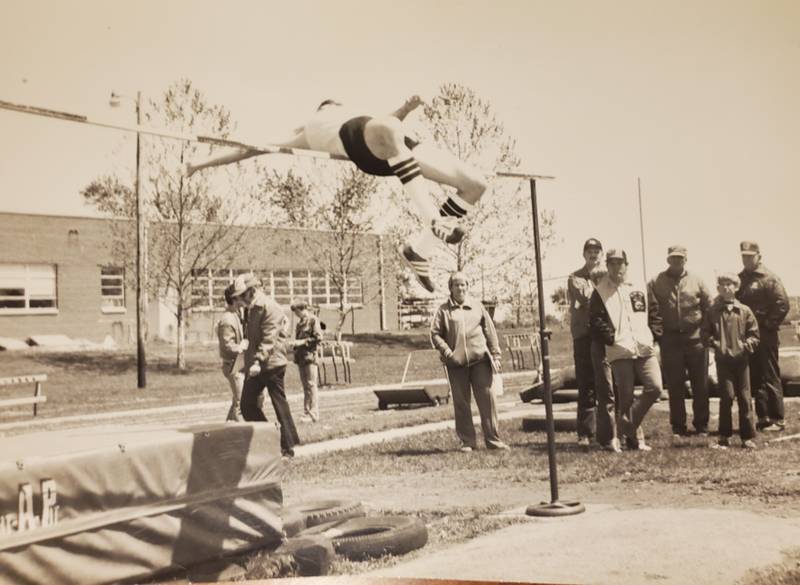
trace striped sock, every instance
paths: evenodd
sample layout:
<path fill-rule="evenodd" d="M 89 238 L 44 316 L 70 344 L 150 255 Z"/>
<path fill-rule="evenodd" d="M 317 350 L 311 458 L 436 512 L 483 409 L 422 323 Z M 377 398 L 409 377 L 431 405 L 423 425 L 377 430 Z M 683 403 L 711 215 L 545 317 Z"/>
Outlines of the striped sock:
<path fill-rule="evenodd" d="M 474 205 L 467 202 L 457 195 L 451 195 L 442 205 L 439 210 L 439 215 L 443 217 L 448 217 L 462 218 L 470 212 L 474 207 Z"/>
<path fill-rule="evenodd" d="M 387 160 L 392 171 L 400 180 L 406 193 L 415 205 L 425 224 L 429 225 L 438 215 L 435 204 L 428 191 L 418 163 L 413 157 L 410 151 Z"/>

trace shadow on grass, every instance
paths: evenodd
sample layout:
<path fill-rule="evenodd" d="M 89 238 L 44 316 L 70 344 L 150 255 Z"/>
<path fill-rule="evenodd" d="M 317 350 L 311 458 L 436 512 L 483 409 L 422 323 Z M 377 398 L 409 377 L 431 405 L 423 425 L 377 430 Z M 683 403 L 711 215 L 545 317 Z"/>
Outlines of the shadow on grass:
<path fill-rule="evenodd" d="M 40 364 L 55 368 L 64 368 L 73 373 L 101 375 L 120 375 L 137 372 L 137 361 L 135 355 L 112 352 L 65 352 L 63 353 L 45 353 L 31 356 L 34 361 Z M 190 365 L 185 371 L 179 370 L 173 362 L 165 359 L 150 359 L 147 363 L 147 372 L 167 375 L 182 376 L 200 372 L 211 371 L 215 369 L 210 363 L 197 366 Z"/>
<path fill-rule="evenodd" d="M 417 449 L 403 449 L 392 451 L 387 451 L 388 454 L 400 457 L 410 457 L 427 456 L 443 454 L 453 450 L 448 450 L 440 448 L 421 448 Z"/>

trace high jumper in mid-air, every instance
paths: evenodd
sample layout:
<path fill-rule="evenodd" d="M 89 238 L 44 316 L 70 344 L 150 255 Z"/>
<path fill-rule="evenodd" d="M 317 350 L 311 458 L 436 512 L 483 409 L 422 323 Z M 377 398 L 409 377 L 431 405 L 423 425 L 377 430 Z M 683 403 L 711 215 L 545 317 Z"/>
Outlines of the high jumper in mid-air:
<path fill-rule="evenodd" d="M 422 104 L 421 97 L 414 95 L 395 111 L 387 115 L 377 116 L 362 115 L 333 100 L 324 100 L 313 116 L 288 139 L 270 143 L 278 147 L 314 150 L 348 158 L 364 173 L 379 176 L 396 175 L 419 212 L 425 226 L 402 247 L 401 254 L 415 273 L 421 285 L 431 293 L 435 288 L 430 276 L 430 258 L 440 240 L 450 245 L 459 243 L 467 233 L 458 221 L 472 210 L 483 194 L 487 186 L 485 176 L 450 153 L 430 144 L 420 143 L 407 136 L 404 130 L 403 121 L 407 115 Z M 187 177 L 204 168 L 228 164 L 265 153 L 260 150 L 243 147 L 213 157 L 205 161 L 186 164 Z M 425 183 L 425 179 L 457 189 L 438 209 Z"/>

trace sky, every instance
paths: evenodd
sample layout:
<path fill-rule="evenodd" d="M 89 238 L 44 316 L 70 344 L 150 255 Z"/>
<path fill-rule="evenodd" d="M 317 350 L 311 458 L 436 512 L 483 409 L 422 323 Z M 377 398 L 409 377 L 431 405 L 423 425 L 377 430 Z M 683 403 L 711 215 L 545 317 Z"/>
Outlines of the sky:
<path fill-rule="evenodd" d="M 132 2 L 36 1 L 6 3 L 0 29 L 0 100 L 78 113 L 123 124 L 135 122 L 132 99 L 113 110 L 108 104 L 109 94 L 156 96 L 178 78 L 189 78 L 214 102 L 226 105 L 239 125 L 235 138 L 259 144 L 303 123 L 322 98 L 333 97 L 369 111 L 392 111 L 411 94 L 433 95 L 441 83 L 456 82 L 470 87 L 491 103 L 518 147 L 522 171 L 557 176 L 538 185 L 539 206 L 555 212 L 557 241 L 546 251 L 544 277 L 560 277 L 580 267 L 583 240 L 596 236 L 607 247 L 625 247 L 631 260 L 630 273 L 651 276 L 666 268 L 667 247 L 684 244 L 690 253 L 687 267 L 712 283 L 716 272 L 741 269 L 738 242 L 751 239 L 760 243 L 765 263 L 782 278 L 790 294 L 800 294 L 796 252 L 800 247 L 800 2 L 789 0 L 585 0 L 544 1 L 406 0 L 401 6 L 384 0 L 205 2 L 139 0 Z M 65 215 L 92 215 L 79 197 L 79 190 L 103 172 L 132 167 L 134 138 L 130 134 L 0 110 L 0 211 Z M 641 181 L 644 236 L 643 257 L 636 178 Z"/>

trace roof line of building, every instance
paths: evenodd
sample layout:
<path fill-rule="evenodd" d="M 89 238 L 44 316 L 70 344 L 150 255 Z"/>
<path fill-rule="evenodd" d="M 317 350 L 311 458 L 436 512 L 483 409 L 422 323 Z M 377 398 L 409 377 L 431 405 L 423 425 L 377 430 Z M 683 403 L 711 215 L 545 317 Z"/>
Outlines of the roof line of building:
<path fill-rule="evenodd" d="M 0 215 L 6 215 L 63 219 L 91 220 L 98 221 L 117 221 L 121 222 L 134 221 L 134 218 L 121 218 L 112 216 L 66 215 L 39 213 L 4 211 L 0 210 Z M 231 227 L 235 227 L 243 229 L 268 229 L 305 232 L 315 232 L 334 233 L 335 230 L 324 228 L 308 228 L 292 226 L 273 226 L 266 224 L 256 224 L 246 225 L 232 224 Z M 228 225 L 214 222 L 208 222 L 203 224 L 194 224 L 211 226 Z M 381 234 L 371 231 L 363 232 L 363 235 L 380 236 Z M 171 223 L 167 220 L 160 220 L 155 223 Z"/>

